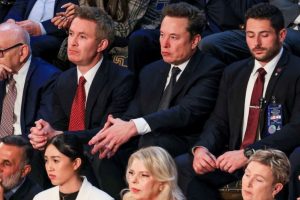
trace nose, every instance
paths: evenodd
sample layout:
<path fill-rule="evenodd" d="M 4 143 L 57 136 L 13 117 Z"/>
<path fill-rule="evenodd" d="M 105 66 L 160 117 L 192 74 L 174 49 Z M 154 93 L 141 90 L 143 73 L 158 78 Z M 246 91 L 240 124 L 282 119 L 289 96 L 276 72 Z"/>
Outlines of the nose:
<path fill-rule="evenodd" d="M 166 48 L 168 48 L 170 46 L 169 39 L 168 37 L 164 37 L 160 39 L 161 47 Z"/>
<path fill-rule="evenodd" d="M 77 46 L 78 45 L 77 38 L 76 36 L 71 36 L 73 37 L 69 37 L 69 41 L 68 41 L 71 45 L 72 46 Z"/>
<path fill-rule="evenodd" d="M 257 35 L 256 39 L 255 43 L 256 41 L 256 46 L 261 46 L 261 38 L 262 37 L 258 36 Z"/>

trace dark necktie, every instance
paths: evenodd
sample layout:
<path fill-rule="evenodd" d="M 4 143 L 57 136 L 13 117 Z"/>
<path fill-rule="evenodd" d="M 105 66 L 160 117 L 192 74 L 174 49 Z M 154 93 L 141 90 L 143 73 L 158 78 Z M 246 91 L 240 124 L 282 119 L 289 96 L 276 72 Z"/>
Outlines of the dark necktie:
<path fill-rule="evenodd" d="M 169 107 L 169 106 L 171 99 L 174 86 L 176 82 L 176 78 L 178 74 L 179 74 L 181 70 L 177 67 L 173 67 L 171 73 L 171 77 L 169 83 L 165 89 L 162 97 L 160 103 L 158 110 L 162 110 L 170 108 Z"/>
<path fill-rule="evenodd" d="M 246 130 L 245 133 L 241 148 L 242 149 L 246 147 L 254 142 L 256 138 L 259 120 L 259 115 L 260 111 L 259 102 L 263 94 L 264 81 L 265 79 L 266 71 L 262 68 L 260 68 L 256 71 L 259 73 L 253 88 L 250 105 Z"/>
<path fill-rule="evenodd" d="M 1 138 L 8 135 L 12 135 L 13 133 L 14 113 L 14 105 L 16 100 L 17 94 L 16 85 L 15 87 L 16 82 L 13 78 L 12 75 L 8 80 L 8 89 L 6 94 L 3 100 L 3 104 L 2 111 L 0 129 L 0 136 Z"/>
<path fill-rule="evenodd" d="M 74 99 L 72 105 L 70 118 L 69 125 L 69 131 L 73 131 L 84 130 L 85 128 L 85 105 L 86 97 L 84 85 L 86 82 L 85 78 L 82 75 L 79 80 L 79 81 Z"/>

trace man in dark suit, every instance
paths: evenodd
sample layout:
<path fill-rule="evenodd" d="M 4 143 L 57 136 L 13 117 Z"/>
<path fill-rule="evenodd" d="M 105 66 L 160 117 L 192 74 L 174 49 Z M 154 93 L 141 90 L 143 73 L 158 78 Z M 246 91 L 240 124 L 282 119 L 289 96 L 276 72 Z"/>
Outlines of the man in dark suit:
<path fill-rule="evenodd" d="M 0 111 L 1 120 L 0 124 L 2 137 L 7 134 L 11 134 L 27 136 L 31 127 L 33 126 L 35 121 L 40 118 L 51 119 L 52 91 L 55 79 L 59 73 L 58 69 L 42 60 L 31 56 L 31 50 L 29 45 L 30 41 L 28 33 L 18 26 L 14 24 L 6 23 L 0 24 L 0 31 L 1 35 L 0 42 L 1 49 L 0 56 L 0 74 L 1 78 L 0 85 Z M 12 107 L 11 114 L 7 113 L 6 99 L 8 95 L 9 82 L 12 78 L 15 81 L 16 97 Z M 7 126 L 3 126 L 4 120 L 8 115 L 13 117 L 11 121 Z"/>
<path fill-rule="evenodd" d="M 221 81 L 219 94 L 215 109 L 205 126 L 193 150 L 194 157 L 187 155 L 177 158 L 183 189 L 188 184 L 192 173 L 192 166 L 197 175 L 187 189 L 188 199 L 199 199 L 200 194 L 202 199 L 218 199 L 218 188 L 230 182 L 240 179 L 243 173 L 243 168 L 246 164 L 248 159 L 257 149 L 274 148 L 289 154 L 299 145 L 300 137 L 299 132 L 300 124 L 299 101 L 300 81 L 300 69 L 298 65 L 300 59 L 283 50 L 282 45 L 286 35 L 282 13 L 274 6 L 267 4 L 260 4 L 248 10 L 246 16 L 246 34 L 247 44 L 254 58 L 250 58 L 233 64 L 225 70 Z"/>
<path fill-rule="evenodd" d="M 104 11 L 90 7 L 80 7 L 76 16 L 72 22 L 69 30 L 68 45 L 68 56 L 70 61 L 78 66 L 68 70 L 61 74 L 57 81 L 54 89 L 53 120 L 49 123 L 42 119 L 36 122 L 36 126 L 31 129 L 30 138 L 34 148 L 38 149 L 43 148 L 48 139 L 58 134 L 75 134 L 79 136 L 83 143 L 87 143 L 96 132 L 103 127 L 109 113 L 119 117 L 127 108 L 128 104 L 132 97 L 134 90 L 134 81 L 133 74 L 126 69 L 109 61 L 103 57 L 103 52 L 112 43 L 114 32 L 112 21 Z M 93 162 L 93 166 L 97 164 L 98 158 Z M 97 180 L 100 177 L 96 176 Z M 82 80 L 84 81 L 82 86 Z"/>
<path fill-rule="evenodd" d="M 58 29 L 50 20 L 55 16 L 56 13 L 64 11 L 63 5 L 69 2 L 76 4 L 78 4 L 78 0 L 55 0 L 51 1 L 29 0 L 16 0 L 16 1 L 10 10 L 5 18 L 9 22 L 13 22 L 19 25 L 28 31 L 31 37 L 31 44 L 34 56 L 42 57 L 47 60 L 49 60 L 55 56 L 56 56 L 60 46 L 63 40 L 66 36 L 66 31 L 62 29 Z"/>
<path fill-rule="evenodd" d="M 110 115 L 105 126 L 88 144 L 93 145 L 93 153 L 100 151 L 100 158 L 110 157 L 117 153 L 112 159 L 103 159 L 100 171 L 102 179 L 102 188 L 117 198 L 120 189 L 125 186 L 121 184 L 125 166 L 127 162 L 127 158 L 124 152 L 128 150 L 127 146 L 133 147 L 132 143 L 136 140 L 135 136 L 140 135 L 139 144 L 139 148 L 152 145 L 158 145 L 168 150 L 171 155 L 174 156 L 187 152 L 190 147 L 194 142 L 205 121 L 208 117 L 214 106 L 220 77 L 224 67 L 221 63 L 209 56 L 201 53 L 198 49 L 197 46 L 201 38 L 200 34 L 205 24 L 205 19 L 202 13 L 195 7 L 185 3 L 171 4 L 164 9 L 163 16 L 164 16 L 160 30 L 160 38 L 161 52 L 163 59 L 146 66 L 142 71 L 139 78 L 139 85 L 136 94 L 124 116 L 120 119 Z M 116 169 L 110 165 L 117 166 L 116 172 L 107 172 Z M 122 145 L 121 150 L 117 149 Z"/>
<path fill-rule="evenodd" d="M 33 150 L 29 142 L 24 138 L 20 136 L 7 136 L 0 139 L 0 176 L 1 180 L 0 189 L 0 198 L 10 200 L 21 200 L 19 199 L 28 200 L 32 200 L 34 196 L 43 190 L 39 186 L 27 177 L 31 170 L 31 159 L 33 155 Z"/>

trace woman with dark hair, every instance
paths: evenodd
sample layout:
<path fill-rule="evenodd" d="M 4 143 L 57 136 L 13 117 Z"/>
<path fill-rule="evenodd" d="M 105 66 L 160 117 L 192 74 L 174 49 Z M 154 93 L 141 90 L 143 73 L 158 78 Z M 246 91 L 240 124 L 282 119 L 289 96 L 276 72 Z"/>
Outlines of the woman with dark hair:
<path fill-rule="evenodd" d="M 91 185 L 86 178 L 80 176 L 80 170 L 83 166 L 84 162 L 83 147 L 81 143 L 78 138 L 74 135 L 68 134 L 61 134 L 51 139 L 46 146 L 44 155 L 46 171 L 51 182 L 55 187 L 51 188 L 40 193 L 35 196 L 33 200 L 91 200 L 95 199 L 108 200 L 114 199 L 104 192 L 95 187 Z"/>

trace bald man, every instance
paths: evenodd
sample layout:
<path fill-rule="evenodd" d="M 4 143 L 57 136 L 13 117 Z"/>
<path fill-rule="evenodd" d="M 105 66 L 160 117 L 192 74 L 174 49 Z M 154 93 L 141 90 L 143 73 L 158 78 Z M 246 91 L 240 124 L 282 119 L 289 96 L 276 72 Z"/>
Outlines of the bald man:
<path fill-rule="evenodd" d="M 9 23 L 2 23 L 0 27 L 0 80 L 0 137 L 4 137 L 6 135 L 23 135 L 27 137 L 29 130 L 37 119 L 43 118 L 50 119 L 52 87 L 55 79 L 59 72 L 60 71 L 53 66 L 40 59 L 31 57 L 30 38 L 27 32 L 17 25 Z"/>

